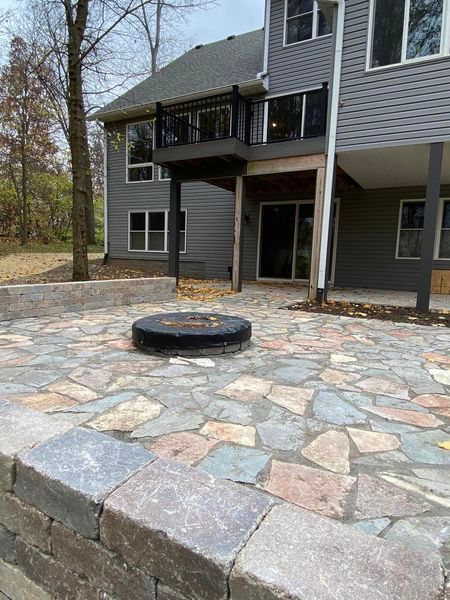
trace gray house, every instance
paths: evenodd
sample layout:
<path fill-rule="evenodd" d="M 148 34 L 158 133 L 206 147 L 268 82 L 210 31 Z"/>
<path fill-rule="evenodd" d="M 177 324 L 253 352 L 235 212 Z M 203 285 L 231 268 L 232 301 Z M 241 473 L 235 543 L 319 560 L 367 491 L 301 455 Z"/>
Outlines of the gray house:
<path fill-rule="evenodd" d="M 226 278 L 231 274 L 233 289 L 241 290 L 242 279 L 309 282 L 310 298 L 325 299 L 329 285 L 417 291 L 419 309 L 428 310 L 430 292 L 450 293 L 450 11 L 449 1 L 383 0 L 266 0 L 266 20 L 264 29 L 194 48 L 95 114 L 107 131 L 106 225 L 105 248 L 109 261 L 126 261 L 179 275 Z"/>

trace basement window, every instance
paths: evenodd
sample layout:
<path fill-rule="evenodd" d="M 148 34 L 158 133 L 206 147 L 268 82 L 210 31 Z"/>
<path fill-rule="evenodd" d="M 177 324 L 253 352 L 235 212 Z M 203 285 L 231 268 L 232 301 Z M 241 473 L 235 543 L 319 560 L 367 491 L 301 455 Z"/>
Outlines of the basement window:
<path fill-rule="evenodd" d="M 169 210 L 159 211 L 134 211 L 129 213 L 129 251 L 142 252 L 167 253 L 169 245 Z M 180 253 L 186 253 L 187 227 L 187 211 L 182 209 L 181 214 L 180 237 Z"/>
<path fill-rule="evenodd" d="M 285 13 L 285 45 L 289 45 L 324 36 L 331 33 L 331 28 L 320 9 L 316 0 L 286 0 Z"/>
<path fill-rule="evenodd" d="M 439 241 L 438 254 L 437 258 L 442 259 L 450 259 L 450 200 L 444 200 L 442 204 L 442 215 L 440 221 L 440 232 Z"/>
<path fill-rule="evenodd" d="M 403 259 L 420 259 L 421 255 L 423 225 L 424 227 L 425 201 L 421 200 L 406 200 L 401 202 L 397 241 L 397 249 L 396 258 Z M 446 260 L 450 259 L 450 199 L 442 199 L 439 206 L 434 257 L 435 261 L 441 259 Z"/>

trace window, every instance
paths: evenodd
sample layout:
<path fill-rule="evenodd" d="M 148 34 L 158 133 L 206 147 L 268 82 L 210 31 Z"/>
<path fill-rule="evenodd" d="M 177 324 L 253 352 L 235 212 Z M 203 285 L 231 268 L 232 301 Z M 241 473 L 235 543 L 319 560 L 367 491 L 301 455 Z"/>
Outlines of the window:
<path fill-rule="evenodd" d="M 153 121 L 146 121 L 138 123 L 127 125 L 127 181 L 132 182 L 153 181 Z"/>
<path fill-rule="evenodd" d="M 285 141 L 302 139 L 308 137 L 316 137 L 322 133 L 323 93 L 322 89 L 315 91 L 292 95 L 273 98 L 268 101 L 268 117 L 267 140 L 269 142 Z"/>
<path fill-rule="evenodd" d="M 440 229 L 439 244 L 438 249 L 437 258 L 444 259 L 450 259 L 450 200 L 444 200 L 442 204 L 442 216 L 440 220 Z"/>
<path fill-rule="evenodd" d="M 160 167 L 160 177 L 159 175 L 160 180 L 170 180 L 171 178 L 170 169 L 169 169 L 165 167 Z"/>
<path fill-rule="evenodd" d="M 397 258 L 421 258 L 422 233 L 424 221 L 425 201 L 420 201 L 408 202 L 401 203 Z"/>
<path fill-rule="evenodd" d="M 412 60 L 444 54 L 444 0 L 380 0 L 372 0 L 372 19 L 371 46 L 369 62 L 369 67 L 374 68 L 407 62 Z"/>
<path fill-rule="evenodd" d="M 198 122 L 199 136 L 202 141 L 227 138 L 231 136 L 231 106 L 216 106 L 214 107 L 200 111 L 197 118 Z"/>
<path fill-rule="evenodd" d="M 157 252 L 159 253 L 168 252 L 169 242 L 169 211 L 151 211 L 131 212 L 129 215 L 129 251 Z M 185 210 L 181 210 L 180 240 L 180 251 L 186 254 L 187 224 L 187 214 Z"/>
<path fill-rule="evenodd" d="M 320 9 L 316 0 L 286 0 L 286 15 L 285 44 L 288 45 L 323 36 L 331 33 L 331 28 Z"/>
<path fill-rule="evenodd" d="M 399 225 L 397 248 L 397 258 L 411 258 L 418 259 L 421 257 L 422 235 L 424 223 L 425 201 L 422 200 L 418 201 L 405 201 L 401 202 Z M 435 259 L 450 259 L 450 200 L 446 199 L 441 201 L 438 220 L 438 230 L 436 234 L 436 244 Z"/>

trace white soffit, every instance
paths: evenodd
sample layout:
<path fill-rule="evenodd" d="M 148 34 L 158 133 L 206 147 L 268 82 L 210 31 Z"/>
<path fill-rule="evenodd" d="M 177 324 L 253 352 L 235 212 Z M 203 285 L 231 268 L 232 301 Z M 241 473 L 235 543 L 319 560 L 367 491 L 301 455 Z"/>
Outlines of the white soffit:
<path fill-rule="evenodd" d="M 397 187 L 410 187 L 426 185 L 427 181 L 430 144 L 413 145 L 359 150 L 338 153 L 338 165 L 359 184 L 366 189 Z M 444 146 L 444 160 L 442 178 L 442 184 L 450 184 L 450 141 Z"/>

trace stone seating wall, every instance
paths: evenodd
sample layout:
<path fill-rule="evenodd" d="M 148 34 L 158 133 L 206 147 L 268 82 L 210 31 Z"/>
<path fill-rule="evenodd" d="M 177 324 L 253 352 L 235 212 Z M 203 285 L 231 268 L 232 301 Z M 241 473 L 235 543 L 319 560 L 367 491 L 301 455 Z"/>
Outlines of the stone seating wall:
<path fill-rule="evenodd" d="M 31 317 L 40 317 L 110 307 L 156 302 L 175 298 L 176 290 L 175 279 L 167 277 L 97 281 L 75 282 L 3 286 L 0 287 L 0 321 Z"/>
<path fill-rule="evenodd" d="M 199 470 L 159 458 L 140 446 L 122 442 L 89 429 L 77 427 L 53 415 L 44 415 L 5 400 L 0 403 L 0 598 L 15 600 L 100 600 L 282 600 L 442 600 L 444 581 L 438 557 L 423 555 L 354 530 L 350 527 L 306 511 L 244 486 L 215 478 Z"/>

